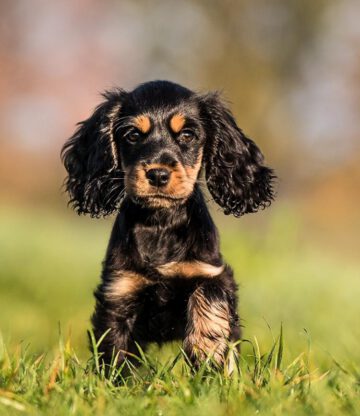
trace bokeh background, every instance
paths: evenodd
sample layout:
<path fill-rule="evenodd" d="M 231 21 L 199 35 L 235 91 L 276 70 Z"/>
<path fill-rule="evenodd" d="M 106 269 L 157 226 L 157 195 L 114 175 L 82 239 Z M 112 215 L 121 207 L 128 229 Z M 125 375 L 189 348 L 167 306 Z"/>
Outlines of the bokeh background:
<path fill-rule="evenodd" d="M 72 133 L 77 122 L 87 117 L 99 102 L 101 91 L 117 85 L 129 90 L 141 82 L 154 79 L 169 79 L 199 91 L 221 90 L 230 102 L 239 124 L 261 147 L 270 165 L 275 168 L 279 177 L 277 200 L 269 210 L 239 219 L 224 217 L 214 205 L 212 210 L 221 231 L 224 257 L 234 266 L 240 286 L 240 311 L 246 339 L 257 338 L 263 348 L 269 345 L 283 323 L 287 355 L 310 348 L 314 353 L 316 365 L 323 366 L 332 356 L 339 360 L 359 360 L 360 314 L 359 206 L 360 202 L 360 87 L 360 4 L 357 0 L 339 1 L 328 0 L 276 1 L 261 0 L 183 1 L 162 0 L 146 1 L 85 0 L 53 2 L 42 0 L 0 0 L 0 331 L 9 345 L 23 345 L 35 351 L 49 350 L 56 345 L 60 326 L 63 334 L 69 334 L 78 353 L 86 356 L 86 331 L 93 305 L 92 293 L 98 279 L 113 219 L 93 220 L 78 216 L 67 207 L 67 199 L 60 188 L 65 174 L 59 158 L 61 146 Z"/>

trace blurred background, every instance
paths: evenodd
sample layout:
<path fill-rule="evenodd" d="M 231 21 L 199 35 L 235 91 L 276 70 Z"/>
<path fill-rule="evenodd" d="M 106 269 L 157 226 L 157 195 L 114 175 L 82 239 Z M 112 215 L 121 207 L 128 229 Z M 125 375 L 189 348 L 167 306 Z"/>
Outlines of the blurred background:
<path fill-rule="evenodd" d="M 360 3 L 356 0 L 341 1 L 327 0 L 222 0 L 175 1 L 87 0 L 52 2 L 41 0 L 0 0 L 0 7 L 0 287 L 0 330 L 7 343 L 28 345 L 35 351 L 56 345 L 59 324 L 81 353 L 86 354 L 86 334 L 93 305 L 92 292 L 97 282 L 113 219 L 93 220 L 77 216 L 67 206 L 67 199 L 60 188 L 65 174 L 59 158 L 61 146 L 72 133 L 77 122 L 87 117 L 99 102 L 101 92 L 116 85 L 131 90 L 139 83 L 154 79 L 169 79 L 199 91 L 220 90 L 230 102 L 239 125 L 262 149 L 269 165 L 275 168 L 279 177 L 277 201 L 267 211 L 239 219 L 225 217 L 213 206 L 213 212 L 221 232 L 224 257 L 234 265 L 240 287 L 240 309 L 246 339 L 256 337 L 265 345 L 269 344 L 283 322 L 288 351 L 300 351 L 309 343 L 325 356 L 358 357 L 360 277 L 359 269 L 360 137 Z"/>

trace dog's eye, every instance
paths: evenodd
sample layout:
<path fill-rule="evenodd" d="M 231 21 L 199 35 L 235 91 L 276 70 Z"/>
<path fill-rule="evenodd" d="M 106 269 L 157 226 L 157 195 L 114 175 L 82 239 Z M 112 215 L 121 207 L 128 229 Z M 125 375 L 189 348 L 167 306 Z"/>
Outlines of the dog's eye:
<path fill-rule="evenodd" d="M 189 129 L 185 129 L 181 131 L 180 136 L 186 140 L 190 140 L 194 138 L 195 136 L 195 132 L 193 130 Z"/>
<path fill-rule="evenodd" d="M 125 134 L 125 137 L 127 141 L 131 143 L 135 143 L 139 141 L 140 140 L 142 136 L 140 132 L 135 129 L 133 129 L 131 130 Z"/>

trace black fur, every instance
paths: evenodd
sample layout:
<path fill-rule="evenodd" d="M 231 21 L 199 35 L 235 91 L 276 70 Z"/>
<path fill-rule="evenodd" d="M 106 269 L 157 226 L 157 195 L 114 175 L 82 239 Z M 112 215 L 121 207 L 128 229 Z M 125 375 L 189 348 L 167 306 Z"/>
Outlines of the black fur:
<path fill-rule="evenodd" d="M 105 101 L 95 109 L 93 115 L 86 120 L 79 123 L 79 127 L 62 149 L 62 159 L 68 174 L 65 185 L 70 197 L 70 202 L 79 214 L 89 214 L 96 217 L 113 213 L 119 206 L 123 184 L 123 178 L 121 166 L 113 157 L 109 135 L 106 131 L 110 123 L 109 115 L 116 105 L 121 103 L 127 95 L 123 90 L 116 90 L 104 93 Z"/>
<path fill-rule="evenodd" d="M 208 131 L 208 136 L 212 138 L 205 144 L 205 162 L 207 186 L 216 203 L 223 208 L 226 215 L 233 214 L 236 218 L 244 214 L 256 212 L 261 208 L 269 206 L 274 197 L 273 186 L 274 175 L 273 170 L 263 165 L 263 155 L 253 141 L 245 136 L 241 129 L 237 125 L 231 113 L 221 101 L 217 92 L 202 97 L 201 104 Z"/>
<path fill-rule="evenodd" d="M 175 339 L 183 339 L 186 352 L 197 367 L 208 353 L 213 354 L 217 363 L 223 365 L 226 358 L 225 342 L 239 340 L 240 332 L 237 311 L 236 285 L 230 267 L 224 264 L 220 253 L 217 230 L 209 214 L 201 189 L 201 164 L 205 169 L 205 177 L 210 193 L 226 214 L 237 216 L 256 211 L 269 205 L 273 198 L 273 171 L 263 165 L 263 156 L 253 141 L 247 138 L 237 126 L 233 116 L 216 93 L 200 95 L 176 84 L 164 81 L 155 81 L 141 85 L 131 92 L 116 90 L 105 94 L 106 101 L 98 107 L 90 118 L 81 123 L 78 129 L 64 146 L 62 156 L 68 175 L 65 185 L 70 195 L 70 201 L 79 214 L 89 214 L 96 217 L 118 212 L 113 229 L 103 267 L 102 280 L 95 293 L 96 306 L 92 321 L 96 339 L 110 329 L 100 347 L 106 364 L 118 353 L 117 364 L 121 363 L 128 353 L 137 353 L 136 342 L 144 349 L 149 342 L 161 343 Z M 160 168 L 167 170 L 171 179 L 165 187 L 150 186 L 147 177 L 149 170 Z M 165 275 L 164 266 L 171 268 L 172 275 Z M 212 270 L 222 266 L 222 270 L 211 276 Z"/>

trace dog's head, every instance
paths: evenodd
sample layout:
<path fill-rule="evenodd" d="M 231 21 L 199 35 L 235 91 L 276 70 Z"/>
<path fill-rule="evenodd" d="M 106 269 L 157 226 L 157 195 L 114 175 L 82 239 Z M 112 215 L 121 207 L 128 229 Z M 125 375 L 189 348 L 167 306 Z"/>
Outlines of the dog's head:
<path fill-rule="evenodd" d="M 242 215 L 266 207 L 273 199 L 273 181 L 275 177 L 272 170 L 263 165 L 263 157 L 257 146 L 241 132 L 230 112 L 216 93 L 200 95 L 176 84 L 164 81 L 144 83 L 131 92 L 116 90 L 104 94 L 105 102 L 98 107 L 90 118 L 80 123 L 77 130 L 64 146 L 62 156 L 68 175 L 65 183 L 71 201 L 78 213 L 87 213 L 93 216 L 107 215 L 117 210 L 125 193 L 137 203 L 154 208 L 166 208 L 184 203 L 192 193 L 203 165 L 207 186 L 214 199 L 223 209 L 225 214 Z"/>

